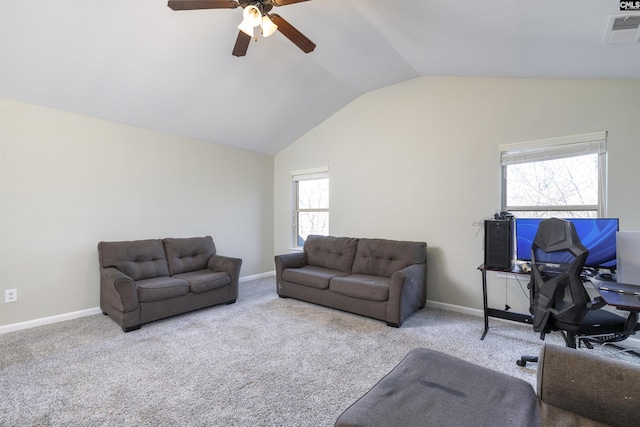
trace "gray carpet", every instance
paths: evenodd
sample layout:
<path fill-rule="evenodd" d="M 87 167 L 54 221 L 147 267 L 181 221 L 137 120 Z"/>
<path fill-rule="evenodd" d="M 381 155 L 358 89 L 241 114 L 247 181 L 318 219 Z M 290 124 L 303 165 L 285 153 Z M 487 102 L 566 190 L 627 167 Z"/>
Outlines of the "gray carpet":
<path fill-rule="evenodd" d="M 483 325 L 482 318 L 427 308 L 413 315 L 397 330 L 382 322 L 290 299 L 279 299 L 275 291 L 275 279 L 271 277 L 242 283 L 237 304 L 214 307 L 153 323 L 126 334 L 108 316 L 98 315 L 0 335 L 0 426 L 7 426 L 308 426 L 331 426 L 343 410 L 375 384 L 413 348 L 422 347 L 438 350 L 484 366 L 522 378 L 535 385 L 536 364 L 526 368 L 516 367 L 515 360 L 520 354 L 537 354 L 542 344 L 530 326 L 492 320 L 490 333 L 480 342 Z M 561 337 L 549 336 L 546 341 L 562 345 Z"/>

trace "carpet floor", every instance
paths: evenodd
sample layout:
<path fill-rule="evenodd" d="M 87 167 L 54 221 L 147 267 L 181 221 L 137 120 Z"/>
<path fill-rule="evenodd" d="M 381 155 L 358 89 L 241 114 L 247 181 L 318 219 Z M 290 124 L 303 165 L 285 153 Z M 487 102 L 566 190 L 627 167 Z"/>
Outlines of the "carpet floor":
<path fill-rule="evenodd" d="M 101 314 L 0 335 L 0 426 L 331 426 L 339 415 L 395 366 L 411 349 L 421 347 L 437 350 L 489 368 L 521 378 L 536 386 L 536 364 L 518 368 L 514 361 L 522 354 L 537 355 L 543 343 L 528 325 L 492 320 L 489 334 L 482 342 L 483 318 L 426 307 L 407 319 L 401 328 L 390 328 L 383 322 L 291 299 L 280 299 L 276 294 L 274 276 L 241 283 L 238 303 L 210 308 L 145 325 L 139 330 L 125 334 L 113 320 Z M 550 335 L 545 342 L 563 346 L 560 336 Z M 612 352 L 606 349 L 583 350 Z"/>

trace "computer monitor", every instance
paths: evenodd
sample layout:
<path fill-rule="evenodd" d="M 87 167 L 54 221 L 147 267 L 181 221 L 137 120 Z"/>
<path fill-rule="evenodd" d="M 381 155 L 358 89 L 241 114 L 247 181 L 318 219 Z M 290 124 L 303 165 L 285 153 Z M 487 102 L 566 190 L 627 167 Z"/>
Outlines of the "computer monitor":
<path fill-rule="evenodd" d="M 567 218 L 567 220 L 573 223 L 575 227 L 582 244 L 589 250 L 589 254 L 585 262 L 585 267 L 604 268 L 612 269 L 616 267 L 616 233 L 619 229 L 619 218 Z M 536 235 L 539 224 L 544 218 L 516 218 L 515 222 L 516 238 L 516 256 L 519 261 L 531 261 L 531 247 Z"/>

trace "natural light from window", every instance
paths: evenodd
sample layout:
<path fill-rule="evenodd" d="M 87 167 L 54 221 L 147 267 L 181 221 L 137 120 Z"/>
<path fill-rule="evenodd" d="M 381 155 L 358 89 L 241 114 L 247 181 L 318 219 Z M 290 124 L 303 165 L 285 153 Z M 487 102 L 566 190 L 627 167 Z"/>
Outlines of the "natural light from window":
<path fill-rule="evenodd" d="M 501 210 L 511 212 L 515 217 L 528 218 L 590 218 L 605 217 L 607 209 L 607 131 L 595 132 L 499 145 L 502 176 Z"/>
<path fill-rule="evenodd" d="M 296 181 L 296 201 L 295 224 L 295 232 L 296 246 L 303 246 L 305 241 L 309 235 L 329 235 L 329 178 L 320 178 L 318 179 L 312 179 Z"/>
<path fill-rule="evenodd" d="M 598 177 L 598 154 L 588 154 L 588 155 L 510 165 L 506 167 L 506 200 L 507 210 L 519 217 L 535 217 L 546 218 L 551 216 L 568 218 L 573 217 L 598 217 Z"/>

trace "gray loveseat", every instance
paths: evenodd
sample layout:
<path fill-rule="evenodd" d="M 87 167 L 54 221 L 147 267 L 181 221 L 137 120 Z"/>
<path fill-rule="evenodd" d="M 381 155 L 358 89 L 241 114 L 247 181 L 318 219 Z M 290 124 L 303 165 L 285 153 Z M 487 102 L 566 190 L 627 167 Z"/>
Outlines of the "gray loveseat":
<path fill-rule="evenodd" d="M 210 236 L 189 238 L 174 238 L 113 242 L 99 242 L 98 247 L 100 270 L 100 306 L 102 311 L 119 323 L 125 332 L 140 328 L 145 323 L 210 306 L 225 303 L 233 303 L 237 300 L 239 276 L 242 260 L 218 255 L 213 240 Z"/>
<path fill-rule="evenodd" d="M 414 349 L 386 376 L 342 414 L 335 423 L 336 427 L 366 426 L 371 427 L 411 427 L 421 425 L 445 426 L 508 427 L 602 427 L 606 426 L 623 427 L 637 425 L 640 418 L 640 366 L 635 364 L 597 355 L 591 351 L 574 349 L 546 344 L 541 350 L 537 371 L 537 394 L 528 382 L 436 351 L 425 349 Z"/>
<path fill-rule="evenodd" d="M 302 252 L 279 255 L 275 257 L 277 288 L 278 296 L 285 298 L 289 297 L 346 311 L 385 321 L 390 326 L 399 327 L 406 318 L 426 304 L 426 243 L 377 239 L 339 237 L 310 235 L 306 240 Z"/>

